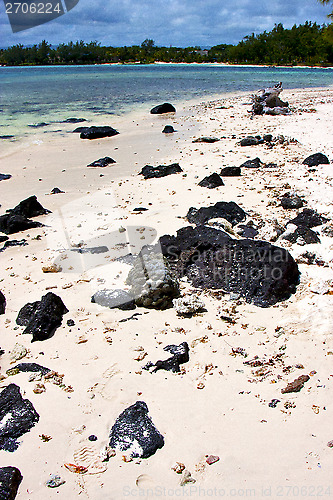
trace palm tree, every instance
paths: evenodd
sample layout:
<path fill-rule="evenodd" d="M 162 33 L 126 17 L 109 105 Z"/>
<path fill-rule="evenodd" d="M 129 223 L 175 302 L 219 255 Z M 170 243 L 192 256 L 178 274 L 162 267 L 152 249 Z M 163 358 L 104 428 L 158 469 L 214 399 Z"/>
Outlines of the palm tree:
<path fill-rule="evenodd" d="M 333 6 L 333 1 L 331 0 L 318 0 L 320 3 L 325 4 L 329 4 L 331 2 L 332 4 L 332 8 Z M 332 11 L 330 14 L 329 13 L 327 17 L 333 18 L 333 9 Z"/>

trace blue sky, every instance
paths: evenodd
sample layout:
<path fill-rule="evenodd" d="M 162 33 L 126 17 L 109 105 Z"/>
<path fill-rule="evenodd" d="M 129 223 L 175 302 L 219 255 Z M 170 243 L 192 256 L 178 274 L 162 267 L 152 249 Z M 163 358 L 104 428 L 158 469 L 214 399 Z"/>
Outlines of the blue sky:
<path fill-rule="evenodd" d="M 282 23 L 286 28 L 303 23 L 307 20 L 321 24 L 328 22 L 327 15 L 331 10 L 329 6 L 321 4 L 316 0 L 118 0 L 80 0 L 77 6 L 61 17 L 43 25 L 13 34 L 5 12 L 4 4 L 0 4 L 0 47 L 21 43 L 25 45 L 37 43 L 44 39 L 55 45 L 73 40 L 96 41 L 104 45 L 117 46 L 139 44 L 146 38 L 152 38 L 156 45 L 166 45 L 181 46 L 198 45 L 204 48 L 221 43 L 237 43 L 247 34 L 269 31 L 273 28 L 275 23 Z"/>

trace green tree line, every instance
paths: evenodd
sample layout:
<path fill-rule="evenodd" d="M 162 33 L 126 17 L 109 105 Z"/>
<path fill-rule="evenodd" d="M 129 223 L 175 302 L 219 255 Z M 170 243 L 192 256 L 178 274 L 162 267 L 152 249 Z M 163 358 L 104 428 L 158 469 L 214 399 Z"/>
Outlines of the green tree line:
<path fill-rule="evenodd" d="M 275 25 L 272 31 L 256 35 L 253 33 L 245 38 L 236 45 L 226 44 L 217 45 L 207 50 L 203 50 L 199 47 L 188 47 L 184 48 L 156 46 L 152 39 L 147 39 L 140 45 L 119 47 L 103 46 L 96 42 L 87 43 L 80 41 L 61 44 L 55 48 L 44 40 L 40 43 L 31 47 L 25 47 L 21 44 L 16 45 L 0 50 L 0 64 L 9 66 L 18 65 L 56 65 L 116 63 L 152 63 L 156 61 L 169 62 L 201 63 L 206 62 L 220 62 L 240 64 L 297 65 L 320 65 L 329 66 L 333 65 L 333 24 L 325 25 L 319 25 L 308 21 L 298 26 L 294 25 L 291 29 L 285 29 L 282 24 Z"/>

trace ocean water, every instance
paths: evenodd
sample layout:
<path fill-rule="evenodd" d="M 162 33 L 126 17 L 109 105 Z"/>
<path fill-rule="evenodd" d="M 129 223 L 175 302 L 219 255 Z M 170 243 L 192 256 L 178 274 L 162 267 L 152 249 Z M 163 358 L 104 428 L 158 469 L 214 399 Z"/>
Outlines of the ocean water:
<path fill-rule="evenodd" d="M 173 65 L 132 65 L 60 66 L 38 67 L 0 67 L 0 136 L 13 135 L 17 138 L 30 134 L 42 129 L 47 131 L 47 124 L 43 127 L 36 127 L 39 123 L 56 124 L 70 117 L 82 117 L 92 120 L 98 115 L 121 115 L 144 107 L 148 109 L 152 106 L 167 101 L 175 104 L 188 100 L 197 99 L 210 99 L 229 92 L 246 91 L 251 92 L 282 81 L 284 89 L 291 88 L 322 87 L 333 85 L 333 68 L 301 68 L 255 67 L 177 64 Z"/>

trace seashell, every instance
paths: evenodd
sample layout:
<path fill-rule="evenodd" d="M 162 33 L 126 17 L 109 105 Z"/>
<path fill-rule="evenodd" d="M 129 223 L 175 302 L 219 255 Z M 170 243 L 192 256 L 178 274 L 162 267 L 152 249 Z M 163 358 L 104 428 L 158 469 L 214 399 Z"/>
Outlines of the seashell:
<path fill-rule="evenodd" d="M 196 481 L 195 479 L 191 477 L 191 473 L 189 471 L 185 469 L 182 474 L 181 480 L 180 482 L 180 486 L 183 486 L 188 483 L 195 483 Z"/>
<path fill-rule="evenodd" d="M 64 466 L 71 472 L 81 474 L 85 473 L 89 470 L 86 467 L 70 463 L 65 463 Z"/>
<path fill-rule="evenodd" d="M 151 476 L 150 476 L 146 474 L 142 474 L 138 476 L 136 480 L 136 486 L 141 489 L 148 490 L 146 489 L 151 488 L 154 486 L 154 482 Z"/>

